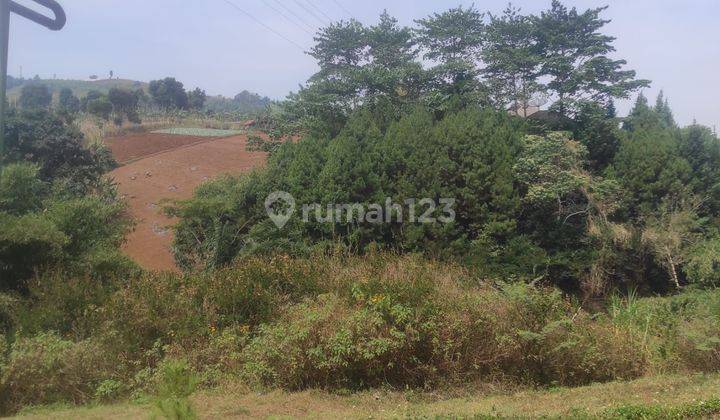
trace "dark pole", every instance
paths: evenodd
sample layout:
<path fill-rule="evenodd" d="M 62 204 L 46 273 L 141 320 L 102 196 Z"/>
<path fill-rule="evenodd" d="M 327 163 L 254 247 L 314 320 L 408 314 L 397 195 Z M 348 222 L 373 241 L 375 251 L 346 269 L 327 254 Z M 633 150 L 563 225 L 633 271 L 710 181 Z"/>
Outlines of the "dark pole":
<path fill-rule="evenodd" d="M 10 15 L 9 0 L 0 0 L 0 170 L 2 167 L 2 156 L 4 152 L 5 142 L 5 124 L 6 102 L 6 89 L 7 77 L 8 57 L 9 35 L 9 19 Z"/>

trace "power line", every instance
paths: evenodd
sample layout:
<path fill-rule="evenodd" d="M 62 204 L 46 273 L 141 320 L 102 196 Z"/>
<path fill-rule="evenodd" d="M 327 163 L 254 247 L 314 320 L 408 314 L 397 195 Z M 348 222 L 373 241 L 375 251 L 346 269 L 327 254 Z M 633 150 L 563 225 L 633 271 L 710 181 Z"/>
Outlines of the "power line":
<path fill-rule="evenodd" d="M 283 35 L 271 27 L 267 25 L 258 19 L 229 0 L 223 0 L 228 4 L 237 10 L 244 14 L 252 20 L 263 27 L 267 30 L 273 33 L 279 37 L 294 45 L 299 49 L 304 52 L 306 51 L 302 46 L 288 38 Z"/>
<path fill-rule="evenodd" d="M 326 25 L 327 23 L 310 9 L 300 2 L 298 0 L 294 0 L 295 3 L 321 23 L 322 25 Z"/>
<path fill-rule="evenodd" d="M 281 11 L 276 8 L 266 0 L 262 0 L 263 3 L 288 21 L 290 22 L 302 30 L 310 35 L 313 35 L 312 32 L 308 31 L 305 27 L 290 18 L 285 14 Z"/>
<path fill-rule="evenodd" d="M 345 13 L 351 18 L 355 19 L 354 18 L 353 14 L 344 6 L 341 4 L 339 0 L 333 0 L 334 3 Z"/>
<path fill-rule="evenodd" d="M 321 14 L 326 18 L 327 18 L 330 23 L 331 23 L 336 19 L 334 19 L 327 14 L 320 8 L 315 5 L 311 0 L 306 0 L 306 1 L 310 6 Z"/>
<path fill-rule="evenodd" d="M 275 2 L 279 5 L 285 10 L 296 18 L 306 26 L 312 30 L 312 31 L 316 31 L 316 28 L 312 25 L 308 23 L 305 19 L 296 13 L 290 8 L 284 4 L 279 0 L 275 0 Z"/>

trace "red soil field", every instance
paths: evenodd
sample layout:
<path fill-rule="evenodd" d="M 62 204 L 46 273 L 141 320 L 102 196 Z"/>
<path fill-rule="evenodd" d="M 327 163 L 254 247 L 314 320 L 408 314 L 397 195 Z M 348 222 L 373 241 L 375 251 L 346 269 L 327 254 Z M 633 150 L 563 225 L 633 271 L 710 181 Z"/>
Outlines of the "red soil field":
<path fill-rule="evenodd" d="M 115 158 L 120 164 L 124 164 L 134 160 L 165 151 L 192 144 L 196 144 L 214 140 L 217 138 L 176 135 L 153 133 L 136 133 L 123 136 L 109 138 L 104 141 L 111 150 Z"/>
<path fill-rule="evenodd" d="M 119 191 L 128 203 L 130 213 L 136 223 L 134 231 L 129 234 L 122 250 L 145 269 L 178 271 L 170 249 L 173 238 L 172 225 L 175 221 L 163 214 L 162 205 L 164 201 L 189 198 L 199 184 L 222 173 L 242 173 L 264 164 L 267 154 L 260 152 L 249 152 L 245 150 L 247 135 L 241 135 L 223 138 L 201 138 L 185 136 L 150 134 L 134 134 L 129 136 L 110 139 L 108 143 L 119 161 L 126 161 L 130 155 L 133 160 L 110 173 L 118 184 Z M 171 144 L 177 145 L 173 148 L 165 148 Z"/>

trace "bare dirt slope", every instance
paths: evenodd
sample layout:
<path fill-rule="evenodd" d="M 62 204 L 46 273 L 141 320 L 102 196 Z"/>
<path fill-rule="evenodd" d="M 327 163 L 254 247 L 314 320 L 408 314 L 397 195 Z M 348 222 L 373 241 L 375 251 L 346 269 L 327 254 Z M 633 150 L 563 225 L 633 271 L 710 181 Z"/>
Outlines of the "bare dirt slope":
<path fill-rule="evenodd" d="M 242 173 L 265 163 L 266 154 L 258 152 L 249 152 L 245 150 L 247 136 L 240 135 L 181 146 L 158 153 L 153 147 L 148 147 L 143 153 L 153 153 L 145 157 L 139 157 L 135 151 L 127 152 L 134 155 L 135 160 L 113 171 L 111 175 L 118 184 L 120 194 L 125 197 L 130 207 L 130 213 L 137 223 L 133 232 L 128 235 L 126 243 L 123 248 L 127 255 L 145 268 L 156 270 L 177 270 L 170 249 L 173 238 L 172 230 L 168 228 L 173 224 L 173 220 L 162 213 L 161 201 L 189 198 L 199 184 L 222 173 Z M 146 141 L 151 142 L 154 135 L 147 135 Z M 170 141 L 165 137 L 164 143 Z"/>

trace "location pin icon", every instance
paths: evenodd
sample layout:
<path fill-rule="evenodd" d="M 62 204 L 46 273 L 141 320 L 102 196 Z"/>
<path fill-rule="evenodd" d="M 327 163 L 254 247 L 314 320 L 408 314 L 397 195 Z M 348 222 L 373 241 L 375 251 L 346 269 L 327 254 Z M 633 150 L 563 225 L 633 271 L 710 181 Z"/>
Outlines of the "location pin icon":
<path fill-rule="evenodd" d="M 274 191 L 265 199 L 265 208 L 268 215 L 278 228 L 279 229 L 283 228 L 295 211 L 295 201 L 292 195 L 283 191 Z"/>

